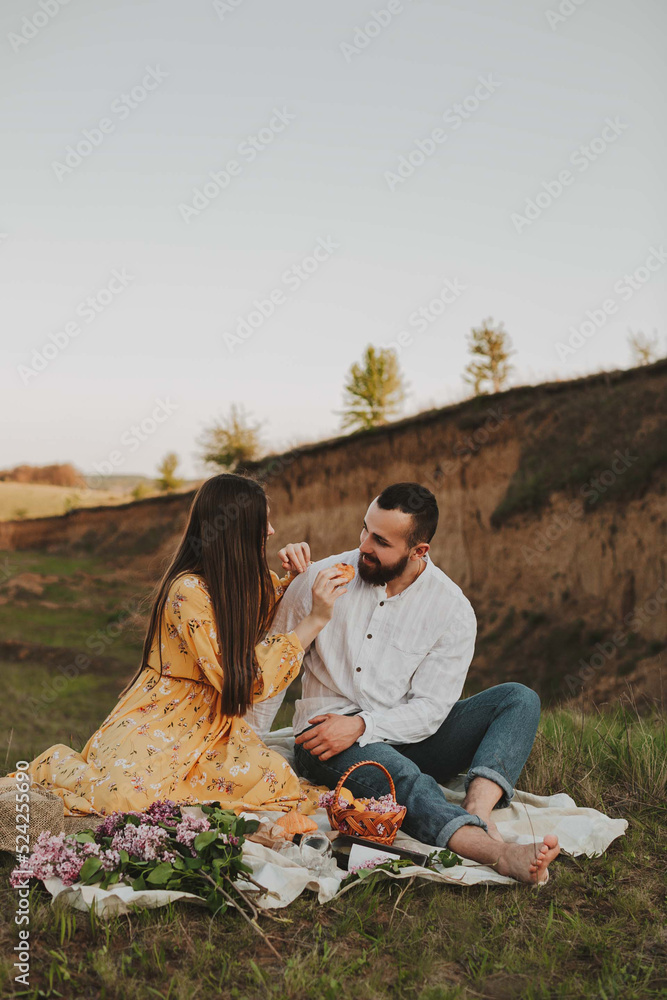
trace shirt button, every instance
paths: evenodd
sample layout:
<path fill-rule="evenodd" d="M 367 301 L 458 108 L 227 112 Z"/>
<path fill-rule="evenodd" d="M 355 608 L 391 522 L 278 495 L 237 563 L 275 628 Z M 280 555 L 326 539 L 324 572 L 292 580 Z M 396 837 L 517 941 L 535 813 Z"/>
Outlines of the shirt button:
<path fill-rule="evenodd" d="M 356 672 L 361 672 L 361 668 L 359 667 L 357 667 L 356 670 Z"/>
<path fill-rule="evenodd" d="M 368 633 L 370 634 L 367 634 L 367 638 L 369 639 L 372 638 L 372 634 Z"/>
<path fill-rule="evenodd" d="M 380 607 L 383 607 L 385 602 L 383 601 L 380 602 Z"/>

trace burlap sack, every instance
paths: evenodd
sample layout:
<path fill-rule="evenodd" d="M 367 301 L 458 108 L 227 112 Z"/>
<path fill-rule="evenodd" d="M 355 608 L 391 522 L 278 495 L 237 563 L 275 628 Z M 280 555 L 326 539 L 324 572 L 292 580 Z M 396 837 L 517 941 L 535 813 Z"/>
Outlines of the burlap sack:
<path fill-rule="evenodd" d="M 4 777 L 0 779 L 0 850 L 16 853 L 17 846 L 17 837 L 21 838 L 18 842 L 24 846 L 26 842 L 22 837 L 23 833 L 29 837 L 29 845 L 32 850 L 40 833 L 47 830 L 54 834 L 61 833 L 64 829 L 64 805 L 62 799 L 39 784 L 31 782 L 29 809 L 28 832 L 23 829 L 24 819 L 28 819 L 25 812 L 18 813 L 16 800 L 17 790 L 17 781 L 23 784 L 22 778 Z M 17 816 L 19 825 L 17 829 Z"/>

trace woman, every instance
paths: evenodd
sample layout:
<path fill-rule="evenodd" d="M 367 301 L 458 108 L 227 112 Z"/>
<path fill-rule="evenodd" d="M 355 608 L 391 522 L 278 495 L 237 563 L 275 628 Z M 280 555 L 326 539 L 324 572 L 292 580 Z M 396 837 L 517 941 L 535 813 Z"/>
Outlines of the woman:
<path fill-rule="evenodd" d="M 206 481 L 194 496 L 183 538 L 157 590 L 138 672 L 123 692 L 117 705 L 79 754 L 63 744 L 52 747 L 30 763 L 31 777 L 62 797 L 67 815 L 144 809 L 160 798 L 191 802 L 219 801 L 233 809 L 289 810 L 305 798 L 297 776 L 278 753 L 267 748 L 242 718 L 252 703 L 263 700 L 281 691 L 297 676 L 306 648 L 330 619 L 336 598 L 347 591 L 336 569 L 320 571 L 314 583 L 312 612 L 288 635 L 268 635 L 278 598 L 293 576 L 290 571 L 282 581 L 267 567 L 266 539 L 273 534 L 266 495 L 258 482 L 233 474 L 221 474 Z M 300 543 L 284 549 L 283 567 L 297 573 L 307 567 L 308 545 Z"/>

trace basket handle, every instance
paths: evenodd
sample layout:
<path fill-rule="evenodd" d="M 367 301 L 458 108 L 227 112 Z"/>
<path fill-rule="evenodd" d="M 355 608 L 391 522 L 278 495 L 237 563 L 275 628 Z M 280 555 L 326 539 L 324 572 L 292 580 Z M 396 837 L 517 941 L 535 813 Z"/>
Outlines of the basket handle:
<path fill-rule="evenodd" d="M 376 761 L 366 760 L 357 763 L 348 768 L 339 780 L 335 790 L 335 801 L 338 799 L 340 791 L 349 775 L 357 768 L 367 765 L 372 765 L 382 770 L 386 776 L 389 782 L 391 795 L 395 799 L 396 797 L 394 781 L 389 771 L 383 765 Z"/>

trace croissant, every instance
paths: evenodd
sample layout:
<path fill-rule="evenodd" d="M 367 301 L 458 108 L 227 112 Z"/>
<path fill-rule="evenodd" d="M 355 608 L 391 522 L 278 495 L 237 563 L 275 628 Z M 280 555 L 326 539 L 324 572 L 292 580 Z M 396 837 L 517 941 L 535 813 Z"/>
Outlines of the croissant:
<path fill-rule="evenodd" d="M 314 821 L 297 810 L 291 810 L 279 818 L 275 824 L 283 829 L 286 836 L 290 839 L 296 834 L 300 834 L 312 832 L 318 829 L 318 825 Z"/>
<path fill-rule="evenodd" d="M 348 583 L 354 578 L 355 574 L 355 570 L 353 566 L 349 564 L 345 563 L 337 563 L 334 568 L 338 570 L 346 579 L 346 583 Z"/>

